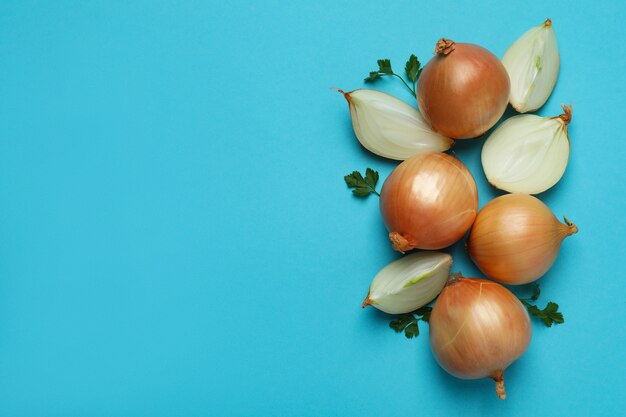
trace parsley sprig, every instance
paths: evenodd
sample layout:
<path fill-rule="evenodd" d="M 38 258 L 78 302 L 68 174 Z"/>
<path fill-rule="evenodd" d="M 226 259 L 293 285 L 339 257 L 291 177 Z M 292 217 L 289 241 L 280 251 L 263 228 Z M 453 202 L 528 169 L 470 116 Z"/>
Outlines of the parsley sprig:
<path fill-rule="evenodd" d="M 530 298 L 524 299 L 520 298 L 521 301 L 527 309 L 530 315 L 540 319 L 547 327 L 551 327 L 554 324 L 560 324 L 564 323 L 564 318 L 562 313 L 558 311 L 559 305 L 551 301 L 547 303 L 547 305 L 544 309 L 540 309 L 532 303 L 538 299 L 541 292 L 538 284 L 533 284 L 533 292 Z"/>
<path fill-rule="evenodd" d="M 367 83 L 380 79 L 383 76 L 390 75 L 400 79 L 409 90 L 414 97 L 415 95 L 415 84 L 422 71 L 421 64 L 415 54 L 412 54 L 405 65 L 405 73 L 408 80 L 412 83 L 413 88 L 406 82 L 404 78 L 393 71 L 391 64 L 390 59 L 381 59 L 377 60 L 378 67 L 379 67 L 377 71 L 371 71 L 368 76 L 363 80 Z"/>
<path fill-rule="evenodd" d="M 418 323 L 420 320 L 428 323 L 432 309 L 433 308 L 425 306 L 412 312 L 398 315 L 396 319 L 392 320 L 389 325 L 396 333 L 404 332 L 406 338 L 410 339 L 419 336 L 419 328 Z"/>
<path fill-rule="evenodd" d="M 375 188 L 379 178 L 378 172 L 370 168 L 367 168 L 365 178 L 359 171 L 355 171 L 343 177 L 348 187 L 352 189 L 353 194 L 358 197 L 366 197 L 372 194 L 380 195 Z"/>

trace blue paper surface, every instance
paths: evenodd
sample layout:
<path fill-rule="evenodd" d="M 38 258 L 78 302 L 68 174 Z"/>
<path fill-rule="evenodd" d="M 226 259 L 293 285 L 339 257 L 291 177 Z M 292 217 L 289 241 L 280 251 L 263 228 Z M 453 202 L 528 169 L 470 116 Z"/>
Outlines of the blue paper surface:
<path fill-rule="evenodd" d="M 305 2 L 123 1 L 3 1 L 0 10 L 0 414 L 8 416 L 456 416 L 622 415 L 626 409 L 624 298 L 625 221 L 623 110 L 625 92 L 624 7 L 619 1 L 523 2 L 370 2 L 321 0 Z M 563 180 L 540 197 L 559 217 L 566 215 L 581 231 L 565 241 L 554 268 L 542 279 L 540 304 L 556 300 L 565 316 L 565 324 L 547 329 L 535 320 L 530 350 L 506 371 L 507 401 L 496 399 L 492 380 L 462 381 L 442 372 L 431 355 L 426 325 L 417 339 L 408 340 L 388 329 L 389 315 L 359 307 L 374 274 L 397 255 L 389 246 L 375 196 L 363 201 L 352 197 L 341 178 L 353 170 L 378 169 L 382 181 L 397 163 L 373 156 L 361 148 L 353 134 L 345 100 L 330 88 L 357 89 L 378 58 L 389 58 L 398 71 L 412 52 L 426 63 L 439 37 L 480 44 L 500 56 L 519 35 L 550 16 L 559 41 L 562 64 L 557 87 L 538 115 L 559 115 L 561 103 L 572 103 L 571 159 Z M 498 194 L 485 181 L 479 158 L 482 139 L 455 144 L 455 153 L 476 176 L 481 206 Z M 452 248 L 455 271 L 481 276 L 466 256 L 462 242 Z M 374 87 L 416 104 L 398 81 L 382 80 Z"/>

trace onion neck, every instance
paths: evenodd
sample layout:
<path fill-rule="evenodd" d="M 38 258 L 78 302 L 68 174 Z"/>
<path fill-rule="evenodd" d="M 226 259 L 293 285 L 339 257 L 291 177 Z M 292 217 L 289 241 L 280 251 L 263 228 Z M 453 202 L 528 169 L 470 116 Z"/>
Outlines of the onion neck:
<path fill-rule="evenodd" d="M 575 224 L 570 221 L 565 217 L 564 216 L 564 221 L 567 227 L 567 231 L 566 232 L 567 236 L 570 236 L 574 234 L 578 233 L 578 228 Z"/>
<path fill-rule="evenodd" d="M 506 399 L 506 392 L 504 383 L 503 370 L 501 370 L 494 372 L 494 374 L 490 377 L 494 380 L 496 384 L 496 393 L 499 399 L 503 400 Z"/>
<path fill-rule="evenodd" d="M 365 299 L 362 304 L 362 308 L 364 308 L 368 306 L 373 304 L 371 300 L 370 299 L 370 294 L 369 291 Z"/>
<path fill-rule="evenodd" d="M 561 106 L 564 112 L 565 113 L 558 116 L 557 117 L 563 121 L 566 126 L 571 122 L 572 116 L 572 105 L 567 106 L 563 104 Z"/>
<path fill-rule="evenodd" d="M 455 50 L 456 46 L 454 41 L 444 38 L 442 38 L 437 42 L 434 53 L 436 55 L 441 55 L 446 56 L 450 53 Z"/>
<path fill-rule="evenodd" d="M 330 89 L 338 92 L 341 93 L 348 102 L 349 104 L 350 102 L 349 96 L 351 92 L 345 92 L 344 90 L 337 88 L 334 87 Z"/>
<path fill-rule="evenodd" d="M 551 26 L 552 24 L 552 22 L 550 18 L 547 18 L 545 22 L 544 21 L 544 26 L 547 27 Z"/>

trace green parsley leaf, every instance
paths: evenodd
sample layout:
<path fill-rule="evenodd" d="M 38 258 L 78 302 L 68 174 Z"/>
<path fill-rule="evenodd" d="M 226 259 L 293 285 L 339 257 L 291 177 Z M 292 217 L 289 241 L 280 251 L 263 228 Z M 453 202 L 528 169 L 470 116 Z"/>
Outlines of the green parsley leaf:
<path fill-rule="evenodd" d="M 537 300 L 541 292 L 538 284 L 534 284 L 533 287 L 533 293 L 531 297 L 530 296 L 530 300 L 535 301 Z"/>
<path fill-rule="evenodd" d="M 424 306 L 415 311 L 414 314 L 421 316 L 421 320 L 427 322 L 429 322 L 430 316 L 432 311 L 432 307 Z"/>
<path fill-rule="evenodd" d="M 390 59 L 379 59 L 377 61 L 379 68 L 379 73 L 388 74 L 390 75 L 394 73 L 391 66 Z"/>
<path fill-rule="evenodd" d="M 399 79 L 407 88 L 414 97 L 415 95 L 415 82 L 421 72 L 420 64 L 415 55 L 411 55 L 405 69 L 408 77 L 414 86 L 412 87 L 408 84 L 403 77 L 393 72 L 390 59 L 381 59 L 377 60 L 378 70 L 369 72 L 369 75 L 363 80 L 367 83 L 380 79 L 383 76 L 390 75 Z"/>
<path fill-rule="evenodd" d="M 425 306 L 411 313 L 400 314 L 395 319 L 390 322 L 389 326 L 397 333 L 404 332 L 406 338 L 410 339 L 419 336 L 419 329 L 418 322 L 420 321 L 428 322 L 432 309 L 431 307 L 427 307 Z"/>
<path fill-rule="evenodd" d="M 352 190 L 353 194 L 356 196 L 361 197 L 365 197 L 374 192 L 367 188 L 360 188 L 360 187 Z"/>
<path fill-rule="evenodd" d="M 415 320 L 414 316 L 412 314 L 408 313 L 400 315 L 395 319 L 390 322 L 389 326 L 397 333 L 403 332 L 406 327 Z"/>
<path fill-rule="evenodd" d="M 421 64 L 416 56 L 417 55 L 412 54 L 407 62 L 405 66 L 405 70 L 407 77 L 411 82 L 415 83 L 419 77 L 422 71 Z"/>
<path fill-rule="evenodd" d="M 553 302 L 548 302 L 547 306 L 546 307 L 543 311 L 548 314 L 549 314 L 557 312 L 559 305 Z"/>
<path fill-rule="evenodd" d="M 360 186 L 360 185 L 365 182 L 361 174 L 357 171 L 353 171 L 351 174 L 344 176 L 344 179 L 349 187 L 351 188 Z"/>
<path fill-rule="evenodd" d="M 534 284 L 532 296 L 528 299 L 520 299 L 528 311 L 531 316 L 538 318 L 548 327 L 550 327 L 554 324 L 560 324 L 564 323 L 564 318 L 561 312 L 558 311 L 558 304 L 550 301 L 543 310 L 535 305 L 530 303 L 530 301 L 536 301 L 538 298 L 541 292 L 538 284 Z"/>
<path fill-rule="evenodd" d="M 405 338 L 411 338 L 419 336 L 419 329 L 417 323 L 419 319 L 416 318 L 410 313 L 399 315 L 397 319 L 390 321 L 390 327 L 397 333 L 405 332 Z"/>
<path fill-rule="evenodd" d="M 419 329 L 417 320 L 415 320 L 405 328 L 405 337 L 410 339 L 419 335 Z"/>
<path fill-rule="evenodd" d="M 370 72 L 368 78 L 367 76 L 364 80 L 367 84 L 367 82 L 371 82 L 382 77 L 381 76 L 378 72 Z"/>
<path fill-rule="evenodd" d="M 533 316 L 538 318 L 542 320 L 547 327 L 550 327 L 554 324 L 560 324 L 564 323 L 564 319 L 562 313 L 558 312 L 559 305 L 553 302 L 548 302 L 547 306 L 542 311 L 536 306 L 532 306 L 528 308 L 529 313 Z"/>
<path fill-rule="evenodd" d="M 373 188 L 375 188 L 379 178 L 379 176 L 378 172 L 370 168 L 367 168 L 366 171 L 365 182 Z"/>
<path fill-rule="evenodd" d="M 361 174 L 357 171 L 353 171 L 351 174 L 344 176 L 344 179 L 349 187 L 357 187 L 364 182 L 364 180 Z"/>
<path fill-rule="evenodd" d="M 432 311 L 432 307 L 426 306 L 424 306 L 414 311 L 413 313 L 419 315 L 423 315 L 431 312 Z"/>
<path fill-rule="evenodd" d="M 352 189 L 352 193 L 356 196 L 361 197 L 365 197 L 371 194 L 381 195 L 375 189 L 379 176 L 378 172 L 370 168 L 366 168 L 366 175 L 365 179 L 359 171 L 355 171 L 343 177 L 348 187 Z"/>

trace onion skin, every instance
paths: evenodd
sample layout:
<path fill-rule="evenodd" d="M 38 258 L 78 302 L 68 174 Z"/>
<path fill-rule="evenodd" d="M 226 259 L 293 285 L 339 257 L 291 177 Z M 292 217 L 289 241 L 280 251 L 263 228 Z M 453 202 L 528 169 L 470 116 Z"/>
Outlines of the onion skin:
<path fill-rule="evenodd" d="M 416 248 L 432 250 L 444 248 L 458 241 L 471 226 L 475 219 L 478 207 L 478 195 L 474 178 L 461 161 L 449 155 L 440 153 L 428 153 L 411 157 L 396 167 L 383 184 L 380 197 L 380 207 L 383 220 L 389 232 L 389 237 L 395 250 L 403 252 Z"/>
<path fill-rule="evenodd" d="M 459 378 L 465 379 L 492 378 L 496 383 L 496 393 L 501 400 L 506 398 L 503 373 L 505 369 L 527 350 L 532 336 L 532 330 L 529 316 L 524 306 L 511 292 L 501 285 L 484 279 L 470 278 L 457 278 L 452 276 L 438 298 L 429 319 L 429 329 L 431 349 L 439 365 L 449 373 Z"/>
<path fill-rule="evenodd" d="M 536 280 L 545 274 L 556 260 L 562 242 L 566 237 L 578 232 L 578 228 L 566 219 L 566 224 L 560 223 L 550 209 L 537 198 L 524 194 L 507 194 L 494 199 L 483 207 L 477 217 L 468 239 L 467 246 L 470 257 L 483 273 L 493 279 L 506 284 L 525 284 Z"/>
<path fill-rule="evenodd" d="M 498 58 L 486 49 L 474 44 L 458 43 L 442 38 L 437 44 L 435 55 L 424 68 L 418 80 L 417 100 L 421 114 L 435 130 L 445 136 L 456 139 L 472 138 L 480 136 L 493 126 L 503 114 L 508 104 L 510 92 L 510 83 L 507 71 Z"/>

